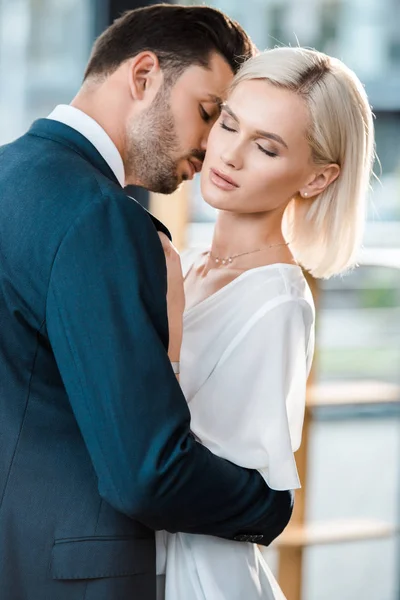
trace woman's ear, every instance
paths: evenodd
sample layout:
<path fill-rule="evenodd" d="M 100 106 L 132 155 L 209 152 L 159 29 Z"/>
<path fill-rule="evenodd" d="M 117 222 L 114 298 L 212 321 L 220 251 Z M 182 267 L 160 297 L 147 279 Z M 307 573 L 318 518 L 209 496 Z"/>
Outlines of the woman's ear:
<path fill-rule="evenodd" d="M 139 101 L 147 101 L 151 102 L 157 93 L 162 83 L 163 77 L 158 58 L 155 53 L 148 51 L 144 51 L 135 56 L 130 62 L 128 74 L 129 80 L 129 88 L 133 99 Z"/>
<path fill-rule="evenodd" d="M 337 179 L 340 174 L 340 169 L 339 165 L 333 163 L 320 168 L 317 173 L 315 173 L 311 181 L 300 190 L 300 196 L 307 198 L 311 198 L 316 196 L 323 192 L 331 183 Z"/>

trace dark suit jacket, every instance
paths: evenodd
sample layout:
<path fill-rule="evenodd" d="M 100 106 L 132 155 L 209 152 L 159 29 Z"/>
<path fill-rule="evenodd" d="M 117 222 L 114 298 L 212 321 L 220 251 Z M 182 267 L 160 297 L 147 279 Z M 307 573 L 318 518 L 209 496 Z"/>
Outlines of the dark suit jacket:
<path fill-rule="evenodd" d="M 0 598 L 6 600 L 155 600 L 155 562 L 154 529 L 199 533 L 270 543 L 287 524 L 292 508 L 291 493 L 270 491 L 259 474 L 215 457 L 192 437 L 188 408 L 172 370 L 166 351 L 168 343 L 165 259 L 155 226 L 161 227 L 135 201 L 127 197 L 108 165 L 88 140 L 68 126 L 51 120 L 38 120 L 25 136 L 0 149 Z"/>

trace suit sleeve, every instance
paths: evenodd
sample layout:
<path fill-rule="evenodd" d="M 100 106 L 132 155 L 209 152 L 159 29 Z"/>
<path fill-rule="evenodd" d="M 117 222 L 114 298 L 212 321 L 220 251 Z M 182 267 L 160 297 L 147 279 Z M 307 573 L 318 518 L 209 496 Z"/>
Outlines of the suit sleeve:
<path fill-rule="evenodd" d="M 291 493 L 271 491 L 258 472 L 239 467 L 215 455 L 195 440 L 190 430 L 190 417 L 186 401 L 171 368 L 166 349 L 168 344 L 165 258 L 154 225 L 138 204 L 125 197 L 96 199 L 73 223 L 61 243 L 53 263 L 48 292 L 46 315 L 48 336 L 74 413 L 96 472 L 100 495 L 116 509 L 155 529 L 208 534 L 231 538 L 244 534 L 263 535 L 260 543 L 269 544 L 286 526 L 292 511 Z"/>

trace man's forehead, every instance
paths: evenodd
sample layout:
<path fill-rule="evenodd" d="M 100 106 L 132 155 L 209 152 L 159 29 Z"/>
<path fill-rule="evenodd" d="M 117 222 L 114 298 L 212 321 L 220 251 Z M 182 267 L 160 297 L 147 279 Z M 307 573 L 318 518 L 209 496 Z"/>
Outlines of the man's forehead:
<path fill-rule="evenodd" d="M 219 105 L 226 99 L 226 91 L 230 85 L 234 75 L 230 66 L 221 56 L 212 56 L 207 67 L 200 65 L 192 65 L 185 70 L 177 82 L 177 87 L 181 87 L 191 91 L 192 94 L 210 102 Z"/>
<path fill-rule="evenodd" d="M 224 90 L 231 82 L 234 76 L 232 68 L 224 58 L 218 54 L 215 54 L 210 56 L 208 68 L 210 81 L 211 79 L 215 88 L 219 88 L 218 91 L 214 90 L 209 91 L 214 91 L 214 95 L 221 97 L 221 85 Z"/>

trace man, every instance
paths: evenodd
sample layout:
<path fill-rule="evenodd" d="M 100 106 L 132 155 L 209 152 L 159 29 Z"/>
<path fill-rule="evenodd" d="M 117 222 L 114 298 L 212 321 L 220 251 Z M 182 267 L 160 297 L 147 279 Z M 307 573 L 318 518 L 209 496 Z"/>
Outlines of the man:
<path fill-rule="evenodd" d="M 70 106 L 57 107 L 48 119 L 37 120 L 25 136 L 0 149 L 0 412 L 0 587 L 2 600 L 155 600 L 155 557 L 154 530 L 185 531 L 269 544 L 289 522 L 292 506 L 291 493 L 270 491 L 260 475 L 215 457 L 192 437 L 188 409 L 169 360 L 165 257 L 156 229 L 169 233 L 122 190 L 124 185 L 132 182 L 166 194 L 200 170 L 210 128 L 218 114 L 220 101 L 240 58 L 250 56 L 253 47 L 241 27 L 211 8 L 158 5 L 125 14 L 96 41 L 82 88 Z"/>

